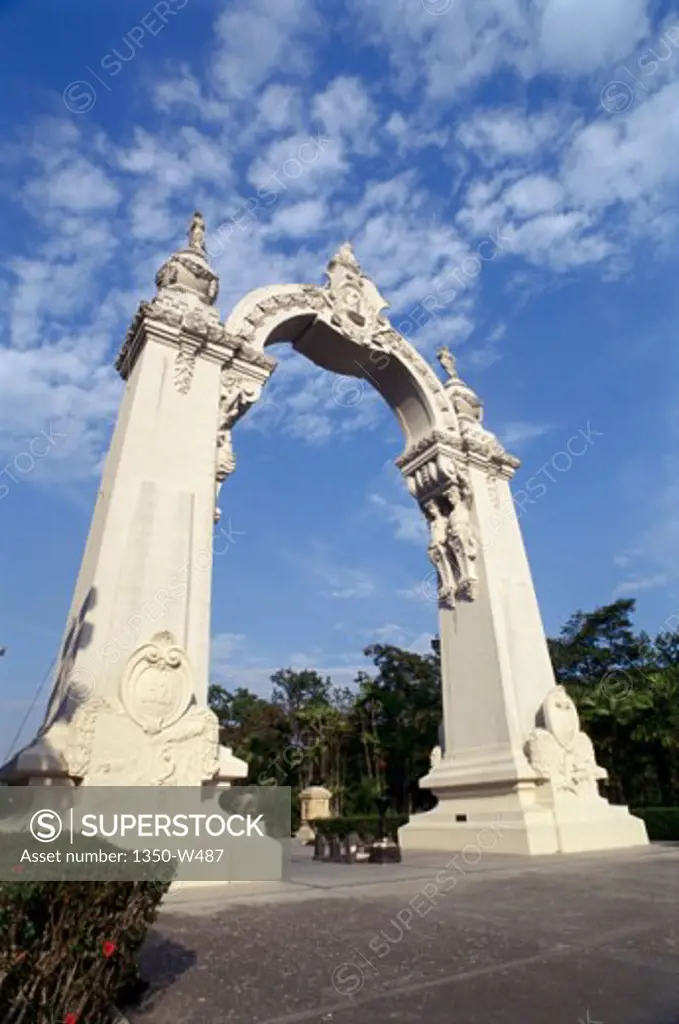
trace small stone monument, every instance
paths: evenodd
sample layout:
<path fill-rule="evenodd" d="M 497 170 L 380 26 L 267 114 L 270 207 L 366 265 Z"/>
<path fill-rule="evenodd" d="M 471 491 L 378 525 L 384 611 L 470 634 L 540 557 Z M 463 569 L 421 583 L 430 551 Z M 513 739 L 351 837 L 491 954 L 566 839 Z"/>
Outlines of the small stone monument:
<path fill-rule="evenodd" d="M 300 794 L 301 815 L 301 824 L 296 834 L 296 838 L 303 843 L 313 842 L 315 834 L 309 822 L 318 819 L 331 818 L 330 802 L 332 798 L 332 792 L 322 786 L 312 785 L 303 790 Z"/>

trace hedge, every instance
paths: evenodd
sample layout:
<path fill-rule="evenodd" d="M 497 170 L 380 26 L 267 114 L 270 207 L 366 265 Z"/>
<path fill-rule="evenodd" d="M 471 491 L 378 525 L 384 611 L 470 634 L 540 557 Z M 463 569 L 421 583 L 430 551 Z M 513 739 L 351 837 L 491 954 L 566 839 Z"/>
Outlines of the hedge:
<path fill-rule="evenodd" d="M 648 807 L 646 808 L 634 809 L 631 813 L 643 819 L 645 823 L 650 840 L 665 841 L 679 841 L 679 807 Z"/>
<path fill-rule="evenodd" d="M 24 880 L 37 872 L 26 864 L 21 881 L 0 882 L 0 1020 L 5 1024 L 109 1024 L 111 1004 L 121 1006 L 137 999 L 145 987 L 138 969 L 137 956 L 171 881 L 169 865 L 152 865 L 156 878 L 142 881 L 56 881 Z M 7 863 L 8 846 L 25 847 L 25 837 L 2 836 L 3 860 Z M 116 849 L 107 843 L 79 839 L 78 849 Z M 59 848 L 55 842 L 49 849 Z"/>
<path fill-rule="evenodd" d="M 321 819 L 313 819 L 309 823 L 315 833 L 329 839 L 333 837 L 344 839 L 354 832 L 361 840 L 369 841 L 377 837 L 379 829 L 379 821 L 377 816 L 355 816 L 353 817 L 336 817 Z M 384 821 L 384 833 L 394 839 L 397 839 L 397 830 L 409 820 L 407 815 L 392 815 L 386 817 Z"/>

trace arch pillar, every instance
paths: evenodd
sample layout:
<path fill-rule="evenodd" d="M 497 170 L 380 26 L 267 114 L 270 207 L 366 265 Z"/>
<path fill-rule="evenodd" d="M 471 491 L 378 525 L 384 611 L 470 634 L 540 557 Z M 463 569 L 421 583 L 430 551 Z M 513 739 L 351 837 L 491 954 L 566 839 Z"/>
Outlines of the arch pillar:
<path fill-rule="evenodd" d="M 509 484 L 519 464 L 482 425 L 482 406 L 476 394 L 459 378 L 454 360 L 446 349 L 439 349 L 439 358 L 449 377 L 445 387 L 460 426 L 458 436 L 430 436 L 397 460 L 411 493 L 417 499 L 431 526 L 429 552 L 437 576 L 443 715 L 443 745 L 432 752 L 430 771 L 419 783 L 438 797 L 434 810 L 414 816 L 399 832 L 403 849 L 456 850 L 474 849 L 507 853 L 542 854 L 642 845 L 648 842 L 644 824 L 622 807 L 612 807 L 598 792 L 598 781 L 607 774 L 597 766 L 590 740 L 580 731 L 576 708 L 563 689 L 556 686 L 532 577 Z"/>

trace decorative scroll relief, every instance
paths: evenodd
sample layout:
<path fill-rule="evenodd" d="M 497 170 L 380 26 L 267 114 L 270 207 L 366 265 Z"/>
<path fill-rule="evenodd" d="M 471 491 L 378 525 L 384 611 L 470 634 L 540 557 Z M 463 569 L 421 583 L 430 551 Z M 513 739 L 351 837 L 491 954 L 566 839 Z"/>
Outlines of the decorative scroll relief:
<path fill-rule="evenodd" d="M 538 718 L 544 725 L 536 727 L 529 735 L 526 746 L 527 758 L 539 777 L 550 781 L 555 793 L 590 799 L 599 797 L 597 782 L 607 777 L 607 772 L 596 763 L 594 750 L 591 740 L 580 728 L 579 716 L 574 703 L 563 686 L 559 685 L 550 691 L 542 705 Z"/>
<path fill-rule="evenodd" d="M 142 728 L 145 733 L 156 734 L 176 723 L 186 711 L 193 696 L 192 672 L 186 654 L 176 643 L 171 633 L 166 631 L 155 634 L 150 643 L 144 645 L 134 652 L 127 664 L 120 685 L 120 698 L 127 715 Z"/>

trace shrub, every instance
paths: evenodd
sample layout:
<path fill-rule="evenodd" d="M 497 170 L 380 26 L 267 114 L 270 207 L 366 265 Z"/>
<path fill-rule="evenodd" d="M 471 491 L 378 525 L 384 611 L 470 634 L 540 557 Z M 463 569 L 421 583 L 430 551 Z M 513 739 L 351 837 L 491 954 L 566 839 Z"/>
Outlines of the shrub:
<path fill-rule="evenodd" d="M 352 833 L 356 833 L 361 840 L 368 842 L 378 837 L 378 816 L 335 817 L 324 819 L 313 819 L 310 824 L 315 833 L 327 839 L 334 837 L 344 839 Z M 406 823 L 409 819 L 404 815 L 392 815 L 386 817 L 384 823 L 385 834 L 396 840 L 398 828 Z"/>
<path fill-rule="evenodd" d="M 136 957 L 171 880 L 167 865 L 154 865 L 156 880 L 135 881 L 69 881 L 65 870 L 63 881 L 43 881 L 35 878 L 38 866 L 25 864 L 21 881 L 0 882 L 0 1019 L 5 1024 L 71 1024 L 108 1024 L 111 1004 L 122 1005 L 139 996 L 143 988 Z M 2 836 L 3 861 L 8 864 L 8 846 L 25 847 L 25 837 Z M 79 839 L 77 849 L 116 849 L 102 842 Z M 58 849 L 59 843 L 52 843 L 50 849 Z"/>
<path fill-rule="evenodd" d="M 679 841 L 679 807 L 649 807 L 632 810 L 633 814 L 643 819 L 646 825 L 648 835 L 651 840 Z"/>

